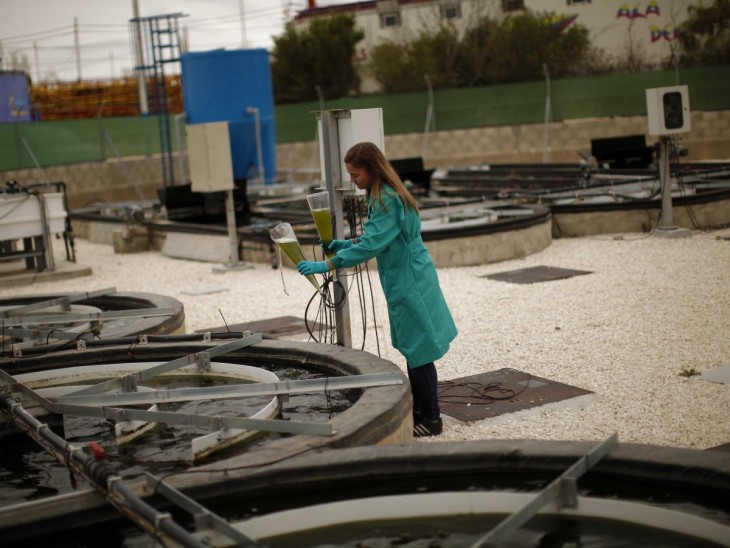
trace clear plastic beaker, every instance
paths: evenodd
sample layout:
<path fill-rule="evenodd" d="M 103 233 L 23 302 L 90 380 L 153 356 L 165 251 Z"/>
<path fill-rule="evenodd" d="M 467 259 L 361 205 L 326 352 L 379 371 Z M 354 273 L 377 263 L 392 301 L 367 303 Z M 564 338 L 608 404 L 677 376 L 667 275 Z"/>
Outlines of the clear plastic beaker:
<path fill-rule="evenodd" d="M 297 237 L 289 223 L 280 223 L 270 230 L 270 234 L 273 240 L 292 262 L 295 266 L 300 262 L 306 259 Z M 306 277 L 315 288 L 319 290 L 319 285 L 314 275 L 307 275 Z"/>
<path fill-rule="evenodd" d="M 313 219 L 315 223 L 317 231 L 325 251 L 326 257 L 330 257 L 335 254 L 327 250 L 333 238 L 332 218 L 329 203 L 329 193 L 326 191 L 313 194 L 307 195 L 307 199 Z"/>

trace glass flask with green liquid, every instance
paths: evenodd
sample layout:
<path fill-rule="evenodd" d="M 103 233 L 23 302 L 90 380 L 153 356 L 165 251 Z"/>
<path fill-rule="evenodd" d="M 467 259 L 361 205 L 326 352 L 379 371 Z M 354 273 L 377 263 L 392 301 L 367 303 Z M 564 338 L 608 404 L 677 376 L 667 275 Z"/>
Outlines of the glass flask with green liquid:
<path fill-rule="evenodd" d="M 331 257 L 335 255 L 335 253 L 327 249 L 333 239 L 333 235 L 331 217 L 331 213 L 328 207 L 325 209 L 319 209 L 311 211 L 319 237 L 325 250 L 326 257 Z"/>
<path fill-rule="evenodd" d="M 293 230 L 289 223 L 281 223 L 270 231 L 272 239 L 277 245 L 282 250 L 295 266 L 301 261 L 306 260 L 303 251 Z M 314 275 L 306 275 L 307 278 L 314 287 L 319 291 L 320 288 Z"/>
<path fill-rule="evenodd" d="M 318 193 L 307 195 L 307 199 L 313 219 L 315 223 L 318 234 L 324 248 L 326 257 L 332 257 L 336 253 L 326 250 L 333 239 L 332 218 L 329 203 L 329 195 L 327 191 L 323 191 Z"/>

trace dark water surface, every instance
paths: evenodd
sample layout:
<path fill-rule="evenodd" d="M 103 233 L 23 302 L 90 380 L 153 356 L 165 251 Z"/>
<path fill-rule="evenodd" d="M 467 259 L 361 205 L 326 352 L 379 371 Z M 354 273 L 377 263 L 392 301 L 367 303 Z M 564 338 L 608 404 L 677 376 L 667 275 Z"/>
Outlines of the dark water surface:
<path fill-rule="evenodd" d="M 192 439 L 211 432 L 199 427 L 159 425 L 123 446 L 117 444 L 113 420 L 85 417 L 66 417 L 62 424 L 52 425 L 54 432 L 90 454 L 89 443 L 96 442 L 106 450 L 106 460 L 124 479 L 133 480 L 146 472 L 161 474 L 184 470 L 190 466 L 190 444 Z M 0 424 L 0 507 L 7 506 L 74 491 L 73 483 L 75 479 L 79 490 L 90 488 L 89 484 L 80 477 L 72 478 L 68 468 L 24 433 L 15 430 L 9 422 Z M 282 405 L 280 419 L 285 420 L 327 422 L 332 416 L 345 410 L 353 404 L 342 391 L 334 391 L 327 394 L 319 393 L 292 394 Z M 250 416 L 269 403 L 272 397 L 251 397 L 246 398 L 170 403 L 163 410 L 178 411 L 182 413 L 229 416 Z M 285 436 L 277 433 L 262 433 L 206 459 L 208 462 L 250 450 Z M 282 380 L 322 378 L 323 374 L 299 368 L 289 368 L 273 366 L 267 367 Z M 160 381 L 154 384 L 144 383 L 155 388 L 189 387 L 194 385 L 177 378 Z M 196 382 L 195 386 L 210 386 L 230 383 L 230 380 L 222 381 L 205 380 L 203 384 Z"/>

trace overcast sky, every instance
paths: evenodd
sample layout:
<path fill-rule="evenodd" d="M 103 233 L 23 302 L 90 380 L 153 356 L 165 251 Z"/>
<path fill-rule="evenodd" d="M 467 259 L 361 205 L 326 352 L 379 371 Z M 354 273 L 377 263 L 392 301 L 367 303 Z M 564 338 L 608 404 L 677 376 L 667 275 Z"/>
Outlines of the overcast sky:
<path fill-rule="evenodd" d="M 133 16 L 133 0 L 0 0 L 0 51 L 3 60 L 0 68 L 10 69 L 12 57 L 27 60 L 32 78 L 36 80 L 56 79 L 75 80 L 78 76 L 73 19 L 77 20 L 81 79 L 98 79 L 128 75 L 134 65 L 130 39 L 129 21 Z M 187 14 L 178 21 L 191 51 L 202 51 L 220 48 L 239 49 L 245 41 L 248 47 L 272 49 L 273 43 L 272 36 L 282 34 L 285 20 L 307 7 L 307 0 L 138 0 L 140 18 L 175 13 Z M 355 0 L 317 0 L 317 6 L 349 3 Z"/>

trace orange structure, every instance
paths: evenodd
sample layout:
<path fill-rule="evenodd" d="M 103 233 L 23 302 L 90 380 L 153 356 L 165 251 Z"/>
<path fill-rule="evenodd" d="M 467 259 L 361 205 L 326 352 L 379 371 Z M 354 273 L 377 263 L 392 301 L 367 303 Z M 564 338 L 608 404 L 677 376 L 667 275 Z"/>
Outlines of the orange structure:
<path fill-rule="evenodd" d="M 110 80 L 91 80 L 76 82 L 43 83 L 32 86 L 32 101 L 40 121 L 79 119 L 99 117 L 113 117 L 139 116 L 140 112 L 137 82 L 136 77 Z M 183 112 L 181 79 L 179 75 L 165 76 L 168 112 L 177 113 Z M 147 89 L 149 112 L 154 115 L 157 111 L 153 82 L 148 82 Z"/>

